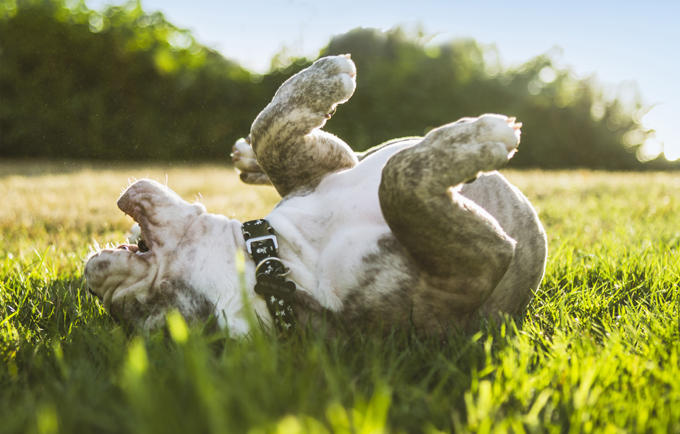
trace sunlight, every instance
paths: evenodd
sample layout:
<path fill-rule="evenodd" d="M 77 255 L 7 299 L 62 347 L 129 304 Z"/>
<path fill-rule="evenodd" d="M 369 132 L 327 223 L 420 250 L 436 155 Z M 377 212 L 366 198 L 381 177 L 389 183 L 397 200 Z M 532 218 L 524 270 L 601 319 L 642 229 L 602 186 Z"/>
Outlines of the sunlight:
<path fill-rule="evenodd" d="M 426 55 L 432 58 L 438 58 L 441 53 L 441 45 L 451 41 L 452 39 L 452 35 L 447 33 L 438 33 L 430 38 L 424 45 L 423 47 Z M 425 38 L 422 39 L 426 40 Z"/>
<path fill-rule="evenodd" d="M 680 159 L 680 108 L 669 104 L 663 104 L 654 107 L 646 114 L 641 119 L 642 128 L 646 131 L 653 131 L 653 135 L 648 140 L 658 143 L 666 158 L 670 161 L 674 161 Z"/>

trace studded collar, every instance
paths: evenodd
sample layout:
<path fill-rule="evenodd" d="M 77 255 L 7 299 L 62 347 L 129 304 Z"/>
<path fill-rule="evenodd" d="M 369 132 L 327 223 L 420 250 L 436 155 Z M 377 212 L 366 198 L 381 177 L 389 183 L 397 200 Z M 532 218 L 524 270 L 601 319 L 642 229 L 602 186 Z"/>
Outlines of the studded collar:
<path fill-rule="evenodd" d="M 264 298 L 270 313 L 279 332 L 287 335 L 294 331 L 296 327 L 295 318 L 292 307 L 292 299 L 296 288 L 295 283 L 285 278 L 289 271 L 278 256 L 278 243 L 273 229 L 265 218 L 244 222 L 242 226 L 242 231 L 246 244 L 246 250 L 256 265 L 256 279 L 255 292 Z"/>

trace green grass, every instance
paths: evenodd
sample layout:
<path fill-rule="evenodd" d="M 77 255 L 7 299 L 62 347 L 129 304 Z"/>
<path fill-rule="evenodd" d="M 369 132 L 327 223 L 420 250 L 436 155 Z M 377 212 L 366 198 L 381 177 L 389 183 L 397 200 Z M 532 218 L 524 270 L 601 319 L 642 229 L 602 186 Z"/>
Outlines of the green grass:
<path fill-rule="evenodd" d="M 121 240 L 131 221 L 116 209 L 115 200 L 128 178 L 147 176 L 165 181 L 189 201 L 200 192 L 208 210 L 244 219 L 265 215 L 278 200 L 271 189 L 243 186 L 229 169 L 212 166 L 189 168 L 7 162 L 0 164 L 0 318 L 0 432 L 140 432 L 362 433 L 389 432 L 680 432 L 680 251 L 680 173 L 614 174 L 591 172 L 510 172 L 506 174 L 534 202 L 549 235 L 549 260 L 545 280 L 524 318 L 508 319 L 498 327 L 488 327 L 473 336 L 450 335 L 440 339 L 419 339 L 406 329 L 381 340 L 368 336 L 326 341 L 314 333 L 297 342 L 280 342 L 258 334 L 245 343 L 187 327 L 179 317 L 169 317 L 169 328 L 147 336 L 128 335 L 109 318 L 99 303 L 84 291 L 81 262 L 94 238 L 103 243 Z"/>

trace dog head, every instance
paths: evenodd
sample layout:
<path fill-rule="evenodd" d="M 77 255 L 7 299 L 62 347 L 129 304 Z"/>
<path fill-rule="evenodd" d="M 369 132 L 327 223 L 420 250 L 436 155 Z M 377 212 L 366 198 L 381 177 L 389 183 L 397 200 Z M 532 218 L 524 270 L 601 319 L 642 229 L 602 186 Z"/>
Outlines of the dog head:
<path fill-rule="evenodd" d="M 236 263 L 236 253 L 243 241 L 238 239 L 240 222 L 208 213 L 202 204 L 187 202 L 167 187 L 154 181 L 145 179 L 132 184 L 118 200 L 118 207 L 140 225 L 142 242 L 138 245 L 122 244 L 114 249 L 99 250 L 90 256 L 85 266 L 84 274 L 90 291 L 102 300 L 105 307 L 114 318 L 147 330 L 162 325 L 169 310 L 176 309 L 189 321 L 206 319 L 214 314 L 221 326 L 227 325 L 236 332 L 246 326 L 240 319 L 243 303 Z"/>

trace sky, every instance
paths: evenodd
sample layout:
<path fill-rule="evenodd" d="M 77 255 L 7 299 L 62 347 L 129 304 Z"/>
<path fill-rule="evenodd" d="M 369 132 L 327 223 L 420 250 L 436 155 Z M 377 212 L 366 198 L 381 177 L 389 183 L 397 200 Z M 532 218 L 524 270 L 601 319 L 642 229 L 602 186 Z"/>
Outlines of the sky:
<path fill-rule="evenodd" d="M 580 77 L 595 75 L 613 97 L 621 85 L 636 84 L 645 105 L 658 106 L 642 124 L 657 131 L 656 142 L 649 144 L 649 150 L 666 148 L 667 158 L 680 154 L 680 0 L 651 0 L 641 1 L 619 0 L 575 0 L 567 2 L 544 1 L 400 0 L 381 1 L 373 0 L 314 1 L 300 0 L 140 0 L 146 13 L 162 11 L 168 21 L 181 28 L 190 30 L 198 42 L 216 50 L 250 70 L 260 73 L 267 72 L 273 56 L 285 48 L 293 55 L 315 58 L 332 37 L 358 27 L 367 27 L 388 30 L 398 25 L 408 30 L 420 29 L 438 41 L 457 38 L 472 38 L 483 44 L 496 44 L 505 66 L 521 64 L 556 47 L 561 49 L 558 66 L 569 67 Z M 87 0 L 88 7 L 101 10 L 106 0 Z"/>

